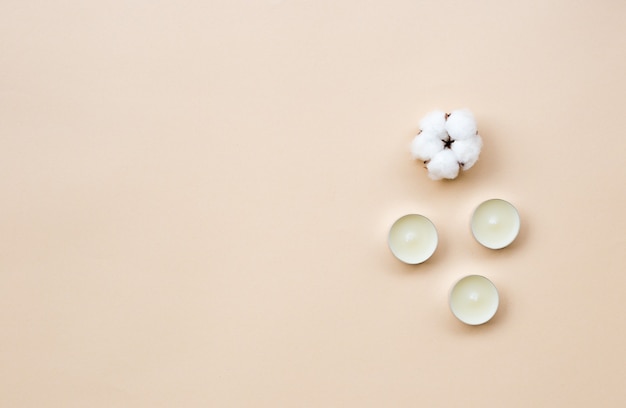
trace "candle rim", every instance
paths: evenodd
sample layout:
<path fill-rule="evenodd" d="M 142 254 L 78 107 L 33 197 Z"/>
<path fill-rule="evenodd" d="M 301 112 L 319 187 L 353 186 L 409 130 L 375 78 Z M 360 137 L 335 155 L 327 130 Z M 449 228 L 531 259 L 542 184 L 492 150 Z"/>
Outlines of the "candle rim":
<path fill-rule="evenodd" d="M 462 277 L 455 282 L 452 286 L 449 292 L 448 297 L 448 304 L 451 311 L 454 317 L 458 320 L 465 324 L 472 326 L 477 326 L 485 324 L 492 320 L 499 308 L 500 304 L 500 295 L 497 287 L 490 279 L 483 275 L 477 274 L 471 274 Z M 495 307 L 492 314 L 485 320 L 481 322 L 477 323 L 471 323 L 463 320 L 457 315 L 452 307 L 452 295 L 454 291 L 458 284 L 464 280 L 470 278 L 480 278 L 488 282 L 495 292 L 496 298 Z"/>
<path fill-rule="evenodd" d="M 422 214 L 414 213 L 409 213 L 399 217 L 394 221 L 389 229 L 387 236 L 387 245 L 393 256 L 397 259 L 406 264 L 411 265 L 417 265 L 421 264 L 425 262 L 432 257 L 438 247 L 439 234 L 437 229 L 434 223 L 427 217 Z M 418 217 L 426 221 L 432 228 L 434 232 L 434 247 L 431 253 L 424 259 L 418 262 L 409 262 L 403 259 L 396 254 L 393 249 L 391 243 L 391 234 L 395 225 L 402 220 L 409 217 Z"/>
<path fill-rule="evenodd" d="M 470 218 L 470 230 L 475 240 L 481 245 L 489 249 L 498 250 L 505 248 L 512 244 L 516 239 L 519 234 L 521 227 L 521 217 L 519 211 L 510 201 L 500 198 L 491 198 L 483 201 L 475 207 Z M 481 242 L 476 235 L 474 228 L 474 219 L 479 208 L 483 205 L 487 203 L 493 201 L 499 201 L 503 202 L 507 204 L 513 209 L 516 216 L 516 230 L 509 242 L 502 246 L 490 246 L 485 243 Z"/>

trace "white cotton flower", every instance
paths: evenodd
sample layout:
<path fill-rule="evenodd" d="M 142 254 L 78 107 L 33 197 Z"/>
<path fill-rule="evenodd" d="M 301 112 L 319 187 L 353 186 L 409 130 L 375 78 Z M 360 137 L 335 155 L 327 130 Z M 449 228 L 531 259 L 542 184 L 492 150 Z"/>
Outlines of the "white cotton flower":
<path fill-rule="evenodd" d="M 446 116 L 445 112 L 441 111 L 433 111 L 426 115 L 420 122 L 420 128 L 422 132 L 426 132 L 428 134 L 432 134 L 436 136 L 441 138 L 445 137 L 446 133 Z"/>
<path fill-rule="evenodd" d="M 411 153 L 414 158 L 423 161 L 426 165 L 430 178 L 434 180 L 447 179 L 453 179 L 457 177 L 460 169 L 469 170 L 477 162 L 482 146 L 482 139 L 478 134 L 475 120 L 473 114 L 466 109 L 452 111 L 449 115 L 439 111 L 431 112 L 420 121 L 420 133 L 416 136 L 411 144 Z"/>
<path fill-rule="evenodd" d="M 429 177 L 434 180 L 439 180 L 443 178 L 450 179 L 456 178 L 459 172 L 459 165 L 455 154 L 449 149 L 444 149 L 430 160 L 427 165 Z"/>
<path fill-rule="evenodd" d="M 477 128 L 475 119 L 470 110 L 462 109 L 451 112 L 445 123 L 445 127 L 448 134 L 453 140 L 460 140 L 467 139 L 476 134 Z"/>
<path fill-rule="evenodd" d="M 455 140 L 450 149 L 456 154 L 459 164 L 462 166 L 463 170 L 468 170 L 477 162 L 482 146 L 482 139 L 477 133 L 473 136 L 464 140 Z"/>
<path fill-rule="evenodd" d="M 419 136 L 415 138 L 411 144 L 411 152 L 414 158 L 424 161 L 429 161 L 444 148 L 444 143 L 440 137 L 436 134 L 423 131 Z"/>

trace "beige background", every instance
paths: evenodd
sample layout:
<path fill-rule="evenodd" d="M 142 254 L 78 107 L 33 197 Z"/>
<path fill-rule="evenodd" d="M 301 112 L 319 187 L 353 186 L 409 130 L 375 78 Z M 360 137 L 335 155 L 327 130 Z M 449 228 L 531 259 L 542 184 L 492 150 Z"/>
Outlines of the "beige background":
<path fill-rule="evenodd" d="M 225 1 L 1 1 L 0 6 L 0 407 L 573 407 L 623 407 L 626 402 L 625 236 L 625 187 L 626 3 L 619 1 Z M 486 145 L 476 167 L 453 182 L 432 182 L 407 153 L 420 118 L 430 110 L 469 107 L 475 112 Z M 457 279 L 472 272 L 487 275 L 501 290 L 502 307 L 492 322 L 482 327 L 465 327 L 448 312 L 447 292 Z M 425 265 L 405 266 L 393 258 L 386 247 L 386 230 L 396 218 L 411 211 L 430 216 L 440 231 L 440 248 Z M 494 252 L 478 246 L 469 233 L 469 217 L 476 204 L 490 197 L 508 198 L 524 217 L 520 237 L 510 248 Z"/>

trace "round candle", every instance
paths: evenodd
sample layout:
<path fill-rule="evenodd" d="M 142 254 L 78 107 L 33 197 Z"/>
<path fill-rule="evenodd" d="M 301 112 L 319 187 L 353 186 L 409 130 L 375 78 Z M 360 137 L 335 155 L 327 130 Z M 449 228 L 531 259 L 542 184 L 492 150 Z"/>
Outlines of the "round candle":
<path fill-rule="evenodd" d="M 427 218 L 421 215 L 415 214 L 410 214 L 402 217 L 393 224 L 390 230 L 388 240 L 388 244 L 395 257 L 408 264 L 418 264 L 427 260 L 434 252 L 438 243 L 438 237 L 436 229 L 433 223 Z"/>
<path fill-rule="evenodd" d="M 453 314 L 461 321 L 469 325 L 479 325 L 487 322 L 494 316 L 498 308 L 499 302 L 499 297 L 498 292 L 494 284 L 488 279 L 479 275 L 471 275 L 463 278 L 455 284 L 450 294 L 450 308 Z"/>
<path fill-rule="evenodd" d="M 512 243 L 519 233 L 520 225 L 520 217 L 518 212 L 514 206 L 505 200 L 497 199 L 491 199 L 480 204 L 476 209 L 472 217 L 471 224 L 472 233 L 477 241 L 484 246 L 491 249 L 500 249 L 505 247 Z"/>

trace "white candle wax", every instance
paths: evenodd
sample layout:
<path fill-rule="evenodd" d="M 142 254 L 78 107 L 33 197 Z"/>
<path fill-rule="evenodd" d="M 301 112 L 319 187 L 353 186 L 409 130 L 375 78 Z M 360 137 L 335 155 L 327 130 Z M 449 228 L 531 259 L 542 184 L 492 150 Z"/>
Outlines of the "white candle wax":
<path fill-rule="evenodd" d="M 463 278 L 456 283 L 451 291 L 449 304 L 452 312 L 460 321 L 469 325 L 479 325 L 487 322 L 494 316 L 498 308 L 499 302 L 499 297 L 498 292 L 494 284 L 488 279 L 482 276 L 476 275 L 471 275 Z"/>
<path fill-rule="evenodd" d="M 427 260 L 434 252 L 438 243 L 438 237 L 436 229 L 433 223 L 427 218 L 421 215 L 415 214 L 410 214 L 402 217 L 393 224 L 390 230 L 388 240 L 388 244 L 393 254 L 400 260 L 408 264 L 418 264 Z"/>
<path fill-rule="evenodd" d="M 471 224 L 472 233 L 477 241 L 484 246 L 491 249 L 500 249 L 505 247 L 512 243 L 519 233 L 520 225 L 520 219 L 519 214 L 514 206 L 505 200 L 497 199 L 491 199 L 480 204 L 476 209 L 472 217 Z"/>

